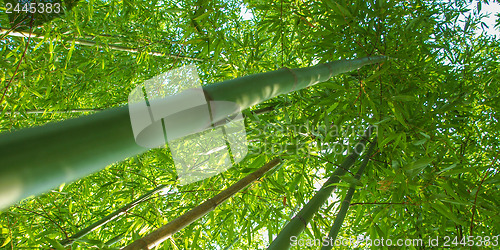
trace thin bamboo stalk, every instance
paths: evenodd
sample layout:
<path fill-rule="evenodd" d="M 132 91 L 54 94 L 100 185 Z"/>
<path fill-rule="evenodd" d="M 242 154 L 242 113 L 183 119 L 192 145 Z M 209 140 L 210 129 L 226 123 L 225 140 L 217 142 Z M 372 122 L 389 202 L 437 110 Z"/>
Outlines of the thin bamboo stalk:
<path fill-rule="evenodd" d="M 66 246 L 64 247 L 71 245 L 74 241 L 79 239 L 83 237 L 89 233 L 99 228 L 109 222 L 114 220 L 134 207 L 148 199 L 148 198 L 164 189 L 168 185 L 161 185 L 150 191 L 133 201 L 124 206 L 117 210 L 111 213 L 85 228 L 74 234 L 61 242 L 61 245 Z"/>
<path fill-rule="evenodd" d="M 139 239 L 122 249 L 126 250 L 145 249 L 150 249 L 158 245 L 170 237 L 174 234 L 216 208 L 216 207 L 253 182 L 261 177 L 267 172 L 276 166 L 282 161 L 278 158 L 275 158 L 267 163 L 259 169 L 248 175 L 236 183 L 232 185 L 215 196 L 207 200 L 201 204 L 173 220 L 167 224 Z"/>
<path fill-rule="evenodd" d="M 53 111 L 45 110 L 39 110 L 31 109 L 22 111 L 24 112 L 18 111 L 6 111 L 3 113 L 7 115 L 18 114 L 24 114 L 22 113 L 29 114 L 59 114 L 72 113 L 76 113 L 97 112 L 102 111 L 105 109 L 101 109 L 97 108 L 97 109 L 88 108 L 86 109 L 81 109 L 59 110 L 51 110 Z M 276 108 L 274 106 L 271 106 L 251 111 L 251 112 L 257 115 L 264 114 L 272 111 Z"/>
<path fill-rule="evenodd" d="M 328 235 L 328 242 L 330 243 L 335 242 L 336 238 L 345 218 L 353 195 L 355 191 L 355 184 L 351 184 L 341 205 L 341 207 L 337 215 L 330 231 Z M 376 144 L 376 137 L 370 144 L 369 148 L 366 152 L 360 167 L 354 177 L 357 180 L 359 180 L 365 169 L 375 148 Z M 320 250 L 329 250 L 333 248 L 333 244 L 325 244 Z"/>
<path fill-rule="evenodd" d="M 363 151 L 368 140 L 372 133 L 373 128 L 371 125 L 365 132 L 364 136 L 361 139 L 356 145 L 353 151 L 334 172 L 321 188 L 305 206 L 299 212 L 295 217 L 291 219 L 288 223 L 280 232 L 268 248 L 268 250 L 280 250 L 289 249 L 291 245 L 292 236 L 298 237 L 305 228 L 313 216 L 328 199 L 335 187 L 335 184 L 340 181 L 340 176 L 344 175 L 351 166 L 353 166 L 359 155 Z"/>
<path fill-rule="evenodd" d="M 78 45 L 87 46 L 96 46 L 100 49 L 108 48 L 112 50 L 134 53 L 138 53 L 142 52 L 138 49 L 122 46 L 114 44 L 109 44 L 106 46 L 95 43 L 97 42 L 81 39 L 76 38 L 72 39 L 60 40 L 69 43 L 73 42 Z M 8 29 L 2 28 L 0 26 L 0 35 L 5 34 L 9 36 L 20 37 L 27 37 L 31 36 L 32 38 L 45 39 L 43 35 L 20 31 L 12 31 Z M 203 61 L 202 59 L 176 55 L 171 54 L 167 54 L 160 52 L 151 51 L 146 53 L 153 56 L 174 58 L 177 59 L 181 59 L 197 61 Z"/>
<path fill-rule="evenodd" d="M 61 110 L 54 110 L 50 111 L 46 110 L 37 110 L 31 109 L 29 110 L 25 110 L 24 112 L 16 111 L 5 111 L 6 116 L 7 115 L 20 114 L 26 113 L 24 114 L 54 114 L 73 113 L 79 113 L 92 112 L 96 112 L 103 111 L 103 109 L 81 109 Z"/>
<path fill-rule="evenodd" d="M 108 165 L 143 152 L 148 149 L 139 146 L 135 141 L 131 125 L 128 106 L 124 106 L 107 110 L 83 117 L 37 127 L 25 129 L 0 135 L 0 209 L 31 195 L 36 195 L 55 187 L 64 182 L 71 181 L 85 176 L 101 169 Z M 337 74 L 350 71 L 366 65 L 385 61 L 385 55 L 358 59 L 337 61 L 306 68 L 292 69 L 284 69 L 252 75 L 218 83 L 207 85 L 202 87 L 208 100 L 215 101 L 229 101 L 237 104 L 242 110 L 276 96 L 307 87 L 326 80 Z M 180 122 L 171 133 L 179 136 L 184 133 L 186 125 Z M 223 117 L 231 114 L 218 114 L 214 113 L 214 117 Z"/>

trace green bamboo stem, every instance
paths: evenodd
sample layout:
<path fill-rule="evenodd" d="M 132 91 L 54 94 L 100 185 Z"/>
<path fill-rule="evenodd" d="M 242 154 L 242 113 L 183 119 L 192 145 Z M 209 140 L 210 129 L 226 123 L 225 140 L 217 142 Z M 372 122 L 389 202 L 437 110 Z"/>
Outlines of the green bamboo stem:
<path fill-rule="evenodd" d="M 340 176 L 344 175 L 351 166 L 353 166 L 362 150 L 363 151 L 368 140 L 372 133 L 373 127 L 371 126 L 366 130 L 364 135 L 356 145 L 353 151 L 334 172 L 321 188 L 305 206 L 299 212 L 295 217 L 291 219 L 288 223 L 280 232 L 268 248 L 268 250 L 280 250 L 289 249 L 291 245 L 291 237 L 293 236 L 298 237 L 305 228 L 313 216 L 328 199 L 335 187 L 335 184 L 340 181 Z"/>
<path fill-rule="evenodd" d="M 351 184 L 341 205 L 341 207 L 337 215 L 330 231 L 328 235 L 328 242 L 335 242 L 337 236 L 342 225 L 348 210 L 353 195 L 355 191 L 355 184 Z M 376 137 L 370 144 L 369 148 L 366 152 L 360 167 L 354 177 L 357 180 L 359 180 L 365 169 L 375 148 L 376 144 Z M 332 249 L 333 245 L 331 244 L 325 244 L 320 250 L 328 250 Z"/>
<path fill-rule="evenodd" d="M 101 45 L 94 41 L 77 38 L 68 38 L 66 39 L 53 39 L 53 41 L 64 42 L 69 43 L 69 44 L 73 43 L 77 45 L 96 47 L 100 49 L 108 49 L 126 52 L 135 53 L 139 53 L 143 52 L 139 49 L 127 47 L 116 44 Z M 9 31 L 11 30 L 0 27 L 0 35 L 7 34 L 8 36 L 21 37 L 30 37 L 39 39 L 44 40 L 45 36 L 33 33 L 20 31 Z M 160 52 L 151 51 L 146 53 L 152 56 L 165 57 L 177 59 L 191 60 L 196 61 L 203 61 L 202 59 L 185 56 L 174 55 L 172 54 L 167 54 Z"/>
<path fill-rule="evenodd" d="M 33 109 L 22 111 L 24 112 L 18 111 L 5 111 L 6 116 L 7 115 L 20 114 L 57 114 L 78 113 L 93 113 L 101 111 L 103 111 L 103 109 L 92 109 L 88 108 L 90 109 L 82 109 L 60 110 L 55 110 L 51 111 L 45 110 L 33 110 Z M 274 106 L 270 106 L 268 107 L 267 107 L 251 111 L 253 114 L 258 115 L 268 113 L 274 110 L 275 108 Z"/>
<path fill-rule="evenodd" d="M 0 135 L 0 209 L 10 205 L 28 196 L 40 194 L 63 183 L 80 178 L 99 170 L 110 164 L 141 153 L 148 150 L 136 144 L 132 130 L 128 106 L 123 106 L 82 117 L 61 122 L 17 131 Z M 386 60 L 385 55 L 351 60 L 342 60 L 306 68 L 294 69 L 282 69 L 270 72 L 257 74 L 204 86 L 203 89 L 208 99 L 215 101 L 229 101 L 237 104 L 242 110 L 276 96 L 307 87 L 326 80 L 337 74 L 350 71 L 366 65 L 380 62 Z M 172 134 L 182 135 L 187 124 L 179 123 L 176 129 Z M 225 115 L 216 113 L 214 116 L 221 117 Z"/>
<path fill-rule="evenodd" d="M 114 220 L 136 206 L 141 203 L 148 199 L 148 198 L 164 189 L 168 185 L 161 185 L 156 188 L 150 191 L 133 201 L 113 212 L 102 218 L 94 223 L 83 229 L 71 236 L 61 242 L 61 245 L 65 246 L 65 247 L 70 245 L 75 241 L 83 237 L 89 233 L 99 228 L 109 222 Z"/>
<path fill-rule="evenodd" d="M 30 109 L 32 110 L 26 110 L 22 112 L 20 111 L 7 111 L 3 112 L 7 115 L 11 115 L 26 114 L 56 114 L 73 113 L 77 113 L 96 112 L 103 111 L 103 109 L 81 109 L 61 110 L 55 110 L 51 111 L 45 110 L 36 110 Z"/>
<path fill-rule="evenodd" d="M 282 161 L 278 158 L 275 158 L 260 168 L 229 187 L 218 194 L 173 220 L 167 224 L 139 239 L 124 248 L 125 250 L 144 249 L 151 249 L 158 245 L 167 239 L 173 234 L 184 228 L 214 209 L 219 205 L 250 184 L 261 177 L 267 172 L 276 166 Z"/>

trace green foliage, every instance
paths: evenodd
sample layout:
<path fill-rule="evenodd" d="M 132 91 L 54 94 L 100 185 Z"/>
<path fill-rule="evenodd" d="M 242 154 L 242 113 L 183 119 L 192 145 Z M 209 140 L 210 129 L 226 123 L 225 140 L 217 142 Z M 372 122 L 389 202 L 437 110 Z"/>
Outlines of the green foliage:
<path fill-rule="evenodd" d="M 2 34 L 0 42 L 0 107 L 0 131 L 5 132 L 67 119 L 126 104 L 128 95 L 137 84 L 169 69 L 190 63 L 195 63 L 205 84 L 284 67 L 302 67 L 335 60 L 382 54 L 396 59 L 336 77 L 325 83 L 267 101 L 254 109 L 273 106 L 273 111 L 258 115 L 245 111 L 250 153 L 244 161 L 226 172 L 203 181 L 183 186 L 174 185 L 176 177 L 169 149 L 156 149 L 112 165 L 99 172 L 36 197 L 29 198 L 0 213 L 0 247 L 10 249 L 31 248 L 56 248 L 61 241 L 161 184 L 171 185 L 170 189 L 153 197 L 74 243 L 73 249 L 122 247 L 206 200 L 278 154 L 286 160 L 283 165 L 160 245 L 159 249 L 255 249 L 267 247 L 284 226 L 311 198 L 315 191 L 345 157 L 342 152 L 352 145 L 368 124 L 377 124 L 378 149 L 354 196 L 339 237 L 369 235 L 372 239 L 390 237 L 396 239 L 439 237 L 493 236 L 500 234 L 498 157 L 500 128 L 498 124 L 500 68 L 500 44 L 495 38 L 476 33 L 481 27 L 481 21 L 474 11 L 470 17 L 466 1 L 276 1 L 247 0 L 244 4 L 234 1 L 112 1 L 91 0 L 79 2 L 70 12 L 31 30 L 44 38 L 24 38 Z M 339 208 L 339 201 L 332 198 L 312 219 L 300 239 L 316 239 L 327 235 Z M 254 13 L 251 20 L 243 20 L 240 15 L 242 4 Z M 342 201 L 350 180 L 334 192 Z M 0 26 L 10 28 L 8 16 L 0 13 Z M 138 53 L 115 50 L 114 45 L 137 49 Z M 92 41 L 94 46 L 78 45 L 77 39 Z M 55 112 L 82 109 L 87 112 Z M 155 56 L 148 52 L 160 52 L 165 56 Z"/>

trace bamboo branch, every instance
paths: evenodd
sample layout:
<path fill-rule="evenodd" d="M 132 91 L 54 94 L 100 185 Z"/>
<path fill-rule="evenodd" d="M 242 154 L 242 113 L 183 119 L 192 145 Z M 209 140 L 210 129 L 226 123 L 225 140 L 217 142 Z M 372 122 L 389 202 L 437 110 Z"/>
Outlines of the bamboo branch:
<path fill-rule="evenodd" d="M 66 235 L 66 231 L 57 223 L 51 218 L 49 217 L 47 213 L 46 214 L 42 214 L 38 212 L 30 210 L 31 209 L 24 208 L 19 206 L 15 206 L 15 208 L 26 211 L 47 219 L 53 224 L 58 227 L 62 234 Z"/>
<path fill-rule="evenodd" d="M 64 247 L 71 245 L 74 241 L 79 239 L 83 237 L 89 233 L 114 220 L 120 216 L 136 206 L 146 200 L 153 195 L 159 192 L 168 185 L 161 185 L 156 188 L 148 192 L 137 199 L 131 202 L 117 210 L 99 220 L 69 237 L 62 241 L 60 245 L 66 246 Z"/>
<path fill-rule="evenodd" d="M 28 37 L 27 42 L 20 60 L 12 76 L 5 87 L 2 95 L 0 99 L 0 102 L 1 104 L 12 82 L 18 71 L 20 66 L 25 58 L 26 52 L 28 48 L 33 34 L 32 33 L 32 26 L 33 18 L 31 18 L 29 32 L 27 32 L 25 37 Z"/>
<path fill-rule="evenodd" d="M 81 109 L 61 110 L 55 110 L 51 111 L 47 110 L 39 110 L 31 109 L 29 110 L 25 110 L 24 112 L 18 111 L 6 111 L 5 113 L 6 115 L 19 114 L 24 114 L 22 113 L 31 114 L 52 114 L 71 113 L 77 113 L 94 112 L 103 111 L 103 109 Z"/>
<path fill-rule="evenodd" d="M 174 234 L 216 208 L 216 207 L 253 182 L 261 177 L 267 172 L 276 166 L 282 161 L 278 158 L 275 158 L 254 172 L 248 175 L 236 183 L 232 185 L 215 196 L 207 200 L 198 206 L 185 213 L 179 217 L 151 233 L 139 239 L 122 249 L 126 250 L 137 249 L 150 249 L 158 245 L 170 237 Z"/>
<path fill-rule="evenodd" d="M 349 155 L 324 184 L 321 188 L 296 216 L 290 220 L 288 224 L 284 227 L 268 248 L 268 250 L 278 250 L 289 249 L 291 245 L 291 237 L 293 236 L 298 237 L 305 228 L 314 215 L 327 200 L 335 187 L 335 184 L 340 181 L 340 176 L 344 175 L 351 166 L 353 166 L 359 155 L 364 148 L 368 140 L 372 133 L 373 127 L 371 126 L 366 130 L 364 135 L 356 145 L 353 152 Z"/>
<path fill-rule="evenodd" d="M 480 181 L 479 185 L 477 185 L 477 189 L 475 195 L 473 206 L 471 213 L 471 219 L 469 231 L 469 235 L 473 236 L 474 221 L 474 217 L 476 212 L 477 198 L 480 190 L 486 178 L 490 172 L 490 169 L 487 169 Z M 494 158 L 492 164 L 494 167 L 497 158 L 500 153 L 499 151 Z"/>
<path fill-rule="evenodd" d="M 6 115 L 19 114 L 51 114 L 72 113 L 76 113 L 97 112 L 105 110 L 103 109 L 97 108 L 95 109 L 89 108 L 87 109 L 81 109 L 59 110 L 51 110 L 53 111 L 45 110 L 41 110 L 33 109 L 25 110 L 24 112 L 18 111 L 6 111 L 5 113 Z M 275 108 L 275 106 L 270 106 L 263 108 L 250 111 L 256 115 L 264 114 L 273 111 Z"/>
<path fill-rule="evenodd" d="M 142 53 L 139 49 L 122 46 L 114 44 L 109 44 L 105 46 L 95 43 L 97 42 L 76 38 L 78 39 L 64 39 L 63 41 L 68 43 L 72 43 L 74 41 L 75 44 L 85 46 L 96 46 L 100 49 L 108 48 L 114 50 L 127 52 L 134 53 Z M 201 59 L 177 55 L 167 54 L 160 52 L 151 51 L 146 53 L 153 56 L 174 58 L 177 59 L 183 59 L 197 61 L 204 61 Z M 0 27 L 0 35 L 5 34 L 10 36 L 19 37 L 28 37 L 30 33 L 19 31 L 12 31 L 8 29 Z M 32 34 L 32 38 L 45 39 L 45 37 L 41 35 L 37 34 Z"/>
<path fill-rule="evenodd" d="M 336 217 L 333 225 L 328 235 L 328 242 L 335 242 L 337 236 L 342 225 L 348 210 L 353 195 L 355 191 L 355 186 L 357 185 L 351 183 L 350 187 L 347 192 L 340 209 Z M 368 151 L 365 154 L 363 161 L 354 178 L 357 180 L 359 180 L 371 157 L 371 153 L 372 153 L 376 145 L 376 137 L 370 144 Z M 321 250 L 328 250 L 332 249 L 333 245 L 328 244 L 322 246 Z"/>

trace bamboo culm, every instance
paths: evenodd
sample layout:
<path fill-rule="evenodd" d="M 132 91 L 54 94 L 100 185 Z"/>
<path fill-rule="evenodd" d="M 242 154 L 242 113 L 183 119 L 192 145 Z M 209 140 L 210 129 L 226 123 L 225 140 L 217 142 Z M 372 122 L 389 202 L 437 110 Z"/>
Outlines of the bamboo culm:
<path fill-rule="evenodd" d="M 91 232 L 99 228 L 107 223 L 116 219 L 120 216 L 136 206 L 141 203 L 148 199 L 155 194 L 167 187 L 167 185 L 161 185 L 156 188 L 148 192 L 137 199 L 131 202 L 117 210 L 111 213 L 92 224 L 69 237 L 61 242 L 61 245 L 65 246 L 65 247 L 70 245 L 76 240 L 77 240 Z"/>
<path fill-rule="evenodd" d="M 277 166 L 282 160 L 278 158 L 274 158 L 263 166 L 213 197 L 209 199 L 158 229 L 139 239 L 124 248 L 125 250 L 144 249 L 151 249 L 158 245 L 167 239 L 173 234 L 179 231 L 209 212 L 213 210 L 219 205 L 250 184 L 261 177 L 267 172 Z"/>
<path fill-rule="evenodd" d="M 144 152 L 149 149 L 138 146 L 135 141 L 129 116 L 129 110 L 127 106 L 122 106 L 90 115 L 37 127 L 24 129 L 0 135 L 0 210 L 22 199 L 32 195 L 37 195 L 56 187 L 62 183 L 75 180 L 102 169 L 108 165 L 124 159 Z M 291 69 L 281 69 L 274 71 L 247 76 L 209 85 L 203 87 L 207 99 L 215 101 L 227 101 L 236 103 L 242 110 L 279 95 L 304 88 L 327 80 L 333 76 L 341 73 L 348 72 L 363 66 L 380 62 L 386 60 L 386 56 L 376 56 L 350 60 L 342 60 L 305 68 Z M 180 125 L 179 130 L 184 129 Z"/>
<path fill-rule="evenodd" d="M 77 38 L 73 38 L 71 39 L 67 39 L 61 40 L 53 39 L 53 41 L 64 42 L 69 43 L 73 43 L 77 45 L 96 47 L 100 49 L 108 49 L 126 52 L 135 53 L 139 53 L 143 52 L 139 49 L 126 47 L 114 44 L 109 44 L 106 46 L 101 45 L 94 41 Z M 11 31 L 10 29 L 0 28 L 0 35 L 5 34 L 9 36 L 20 37 L 30 37 L 41 39 L 43 40 L 47 38 L 41 35 L 28 32 L 18 31 Z M 201 59 L 184 56 L 175 55 L 162 53 L 163 52 L 157 52 L 151 51 L 146 53 L 153 56 L 166 57 L 178 59 L 190 60 L 197 61 L 204 61 Z M 89 38 L 95 38 L 94 36 Z"/>
<path fill-rule="evenodd" d="M 330 231 L 328 235 L 328 242 L 335 242 L 337 236 L 342 225 L 348 210 L 353 195 L 355 191 L 355 184 L 351 184 L 351 185 L 347 192 L 343 201 L 342 202 L 341 207 L 337 215 Z M 377 139 L 375 138 L 371 142 L 369 147 L 364 156 L 363 161 L 356 174 L 354 177 L 357 180 L 359 180 L 365 169 L 375 148 Z M 320 250 L 328 250 L 332 249 L 333 245 L 329 244 L 325 244 Z"/>
<path fill-rule="evenodd" d="M 364 136 L 360 140 L 355 146 L 353 151 L 334 172 L 317 193 L 313 197 L 287 224 L 280 232 L 268 248 L 268 250 L 279 250 L 290 249 L 292 237 L 298 237 L 305 228 L 314 215 L 327 200 L 335 188 L 335 184 L 340 181 L 340 176 L 342 176 L 353 166 L 361 152 L 363 151 L 367 142 L 373 131 L 373 127 L 369 126 L 365 132 Z"/>

